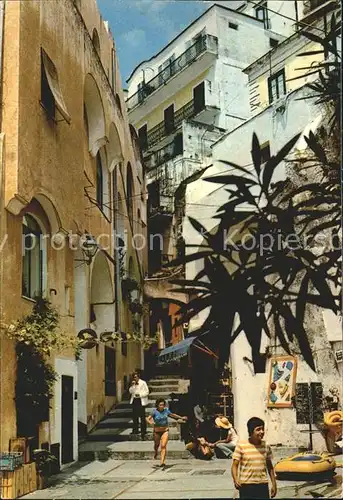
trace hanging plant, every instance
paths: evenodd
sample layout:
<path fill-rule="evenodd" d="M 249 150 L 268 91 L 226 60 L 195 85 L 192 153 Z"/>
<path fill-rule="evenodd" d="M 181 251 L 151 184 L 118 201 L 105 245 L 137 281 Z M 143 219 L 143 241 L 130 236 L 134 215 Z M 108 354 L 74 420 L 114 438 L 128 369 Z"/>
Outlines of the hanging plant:
<path fill-rule="evenodd" d="M 76 356 L 79 352 L 79 343 L 77 338 L 70 339 L 59 330 L 59 315 L 47 300 L 37 296 L 32 313 L 10 324 L 7 330 L 8 337 L 16 341 L 17 373 L 15 395 L 17 418 L 18 435 L 26 436 L 35 435 L 37 427 L 41 422 L 49 419 L 49 402 L 53 395 L 54 384 L 57 378 L 57 374 L 49 362 L 49 358 L 52 352 L 58 352 L 71 347 L 75 349 Z"/>
<path fill-rule="evenodd" d="M 69 348 L 73 348 L 77 354 L 79 347 L 79 340 L 76 338 L 70 338 L 58 328 L 59 322 L 59 317 L 58 312 L 54 309 L 49 301 L 41 297 L 37 297 L 31 314 L 10 324 L 7 330 L 7 335 L 19 343 L 32 346 L 35 351 L 43 356 L 49 357 L 52 352 L 60 352 Z"/>
<path fill-rule="evenodd" d="M 131 293 L 135 290 L 139 291 L 140 290 L 140 286 L 138 282 L 134 279 L 129 277 L 122 279 L 121 283 L 122 291 L 122 296 L 124 300 L 132 301 L 131 300 Z"/>
<path fill-rule="evenodd" d="M 131 302 L 130 301 L 129 307 L 130 311 L 134 314 L 142 315 L 143 311 L 143 306 L 141 302 L 137 299 L 136 299 Z"/>

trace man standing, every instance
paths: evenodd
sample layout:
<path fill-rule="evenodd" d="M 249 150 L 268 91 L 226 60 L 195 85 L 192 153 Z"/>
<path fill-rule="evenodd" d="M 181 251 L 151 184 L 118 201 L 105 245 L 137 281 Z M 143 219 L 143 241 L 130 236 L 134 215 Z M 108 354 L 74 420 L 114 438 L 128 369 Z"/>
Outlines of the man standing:
<path fill-rule="evenodd" d="M 133 430 L 132 434 L 138 434 L 139 430 L 139 418 L 140 420 L 140 427 L 142 439 L 144 438 L 146 431 L 145 407 L 148 403 L 149 390 L 147 385 L 145 381 L 140 379 L 138 373 L 134 373 L 132 377 L 132 383 L 129 389 L 130 395 L 131 393 L 130 403 L 133 409 Z"/>
<path fill-rule="evenodd" d="M 264 433 L 264 421 L 257 417 L 252 417 L 247 423 L 249 437 L 249 441 L 239 441 L 233 454 L 232 475 L 235 486 L 239 491 L 241 499 L 265 499 L 274 498 L 277 492 L 276 478 L 272 462 L 272 455 L 270 447 L 263 441 Z M 269 497 L 267 470 L 270 476 L 272 484 L 271 492 Z"/>

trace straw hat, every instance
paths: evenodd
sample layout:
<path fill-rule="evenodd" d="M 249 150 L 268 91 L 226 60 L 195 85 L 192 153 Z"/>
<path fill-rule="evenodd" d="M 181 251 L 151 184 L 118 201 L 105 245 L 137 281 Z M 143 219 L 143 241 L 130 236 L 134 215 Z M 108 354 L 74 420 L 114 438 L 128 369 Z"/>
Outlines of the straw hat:
<path fill-rule="evenodd" d="M 232 425 L 229 420 L 225 417 L 217 417 L 215 420 L 215 425 L 220 428 L 226 429 L 230 429 L 232 426 Z"/>

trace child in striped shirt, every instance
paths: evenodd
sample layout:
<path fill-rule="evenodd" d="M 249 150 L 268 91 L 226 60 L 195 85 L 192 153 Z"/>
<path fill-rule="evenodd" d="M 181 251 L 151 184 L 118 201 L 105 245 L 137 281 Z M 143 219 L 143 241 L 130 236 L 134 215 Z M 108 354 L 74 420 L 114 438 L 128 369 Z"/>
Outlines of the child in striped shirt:
<path fill-rule="evenodd" d="M 241 499 L 265 499 L 274 498 L 277 492 L 276 478 L 272 462 L 272 455 L 270 447 L 263 441 L 264 433 L 264 421 L 257 417 L 252 417 L 247 423 L 249 437 L 249 441 L 239 441 L 233 454 L 232 475 L 235 486 L 239 491 Z M 272 487 L 269 497 L 267 470 L 271 479 Z"/>

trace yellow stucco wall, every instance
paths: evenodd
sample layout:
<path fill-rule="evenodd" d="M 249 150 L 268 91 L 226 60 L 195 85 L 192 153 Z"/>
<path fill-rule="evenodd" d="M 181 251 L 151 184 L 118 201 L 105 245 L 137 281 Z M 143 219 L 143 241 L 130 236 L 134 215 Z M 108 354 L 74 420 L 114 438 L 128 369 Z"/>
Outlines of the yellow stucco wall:
<path fill-rule="evenodd" d="M 186 86 L 176 93 L 170 98 L 162 103 L 149 114 L 135 124 L 137 131 L 143 124 L 147 123 L 148 131 L 159 123 L 164 120 L 164 110 L 169 106 L 174 103 L 174 111 L 176 111 L 193 99 L 193 88 L 202 82 L 206 77 L 208 70 L 201 74 L 193 80 Z M 172 80 L 169 84 L 172 89 Z"/>
<path fill-rule="evenodd" d="M 140 167 L 133 148 L 117 64 L 115 90 L 110 89 L 113 43 L 92 0 L 82 1 L 82 13 L 91 35 L 92 26 L 97 28 L 101 47 L 101 63 L 96 55 L 86 28 L 72 1 L 63 0 L 59 2 L 10 2 L 6 7 L 4 37 L 1 121 L 4 137 L 3 160 L 3 185 L 0 184 L 1 242 L 5 236 L 7 240 L 2 250 L 0 273 L 1 353 L 2 359 L 0 377 L 2 383 L 0 391 L 1 451 L 8 449 L 9 439 L 16 436 L 16 419 L 14 393 L 16 375 L 14 342 L 7 339 L 4 331 L 9 323 L 30 312 L 33 304 L 31 300 L 22 297 L 22 218 L 24 213 L 33 210 L 31 201 L 43 194 L 55 217 L 54 222 L 42 207 L 36 207 L 39 218 L 49 220 L 47 231 L 51 233 L 55 222 L 66 232 L 88 231 L 96 237 L 102 234 L 112 237 L 113 205 L 109 208 L 110 220 L 106 219 L 100 210 L 85 197 L 84 189 L 95 199 L 96 173 L 96 160 L 90 153 L 84 125 L 84 82 L 87 74 L 91 74 L 98 88 L 102 103 L 107 140 L 106 149 L 111 146 L 110 125 L 115 124 L 121 147 L 118 155 L 121 159 L 124 182 L 116 186 L 125 198 L 126 164 L 130 162 L 133 169 L 134 193 L 142 189 L 137 178 Z M 75 252 L 66 245 L 65 250 L 57 250 L 47 247 L 47 297 L 59 311 L 61 329 L 68 335 L 76 335 L 74 322 L 75 301 L 74 264 Z M 95 350 L 83 353 L 89 359 L 87 371 L 87 414 L 95 416 L 90 427 L 115 403 L 116 397 L 104 397 L 104 346 L 100 345 L 98 355 Z M 71 121 L 70 125 L 56 112 L 57 123 L 48 120 L 45 111 L 40 104 L 41 94 L 41 46 L 56 65 L 60 86 Z M 129 349 L 127 357 L 122 357 L 117 345 L 116 379 L 121 380 L 140 365 L 140 349 L 136 346 Z M 54 425 L 55 406 L 61 403 L 52 400 L 51 425 Z M 114 290 L 114 265 L 109 263 L 111 285 Z M 133 199 L 134 214 L 141 202 L 138 196 Z M 57 355 L 74 361 L 72 353 L 64 352 Z M 92 269 L 84 263 L 85 268 L 89 284 Z M 127 210 L 124 214 L 126 230 L 130 233 Z M 129 241 L 128 254 L 138 259 Z M 118 109 L 115 93 L 119 95 L 122 112 Z M 67 305 L 66 290 L 69 286 L 71 301 Z M 111 176 L 109 172 L 108 191 L 112 190 Z M 144 266 L 147 261 L 145 256 L 139 263 Z M 112 245 L 108 251 L 113 256 Z M 56 294 L 49 292 L 55 288 Z M 89 310 L 84 313 L 89 318 Z"/>
<path fill-rule="evenodd" d="M 285 71 L 287 93 L 295 90 L 308 82 L 308 78 L 313 78 L 313 76 L 301 78 L 296 80 L 288 81 L 294 78 L 310 72 L 310 70 L 298 70 L 301 68 L 310 67 L 323 59 L 323 54 L 316 54 L 309 56 L 297 57 L 295 52 L 292 57 L 286 60 L 284 65 Z M 265 62 L 266 72 L 253 82 L 258 84 L 258 90 L 260 98 L 260 105 L 259 109 L 269 106 L 268 83 L 268 79 L 270 75 L 270 71 L 267 69 L 269 65 Z M 299 52 L 320 50 L 322 47 L 314 43 L 302 48 Z M 279 64 L 273 72 L 277 72 L 279 69 Z M 271 64 L 274 65 L 272 57 Z M 282 67 L 280 64 L 280 70 Z"/>

